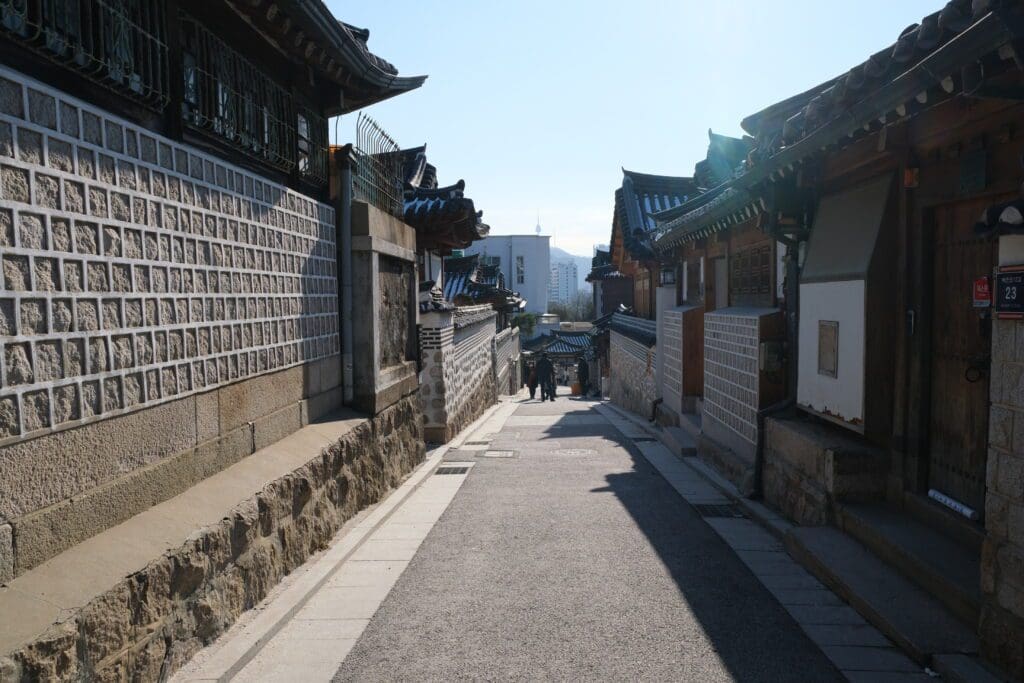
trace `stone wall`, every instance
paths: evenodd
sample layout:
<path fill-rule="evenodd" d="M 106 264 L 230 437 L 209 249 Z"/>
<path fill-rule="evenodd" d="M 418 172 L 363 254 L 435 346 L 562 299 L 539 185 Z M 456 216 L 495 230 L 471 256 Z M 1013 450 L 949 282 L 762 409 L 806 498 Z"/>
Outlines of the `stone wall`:
<path fill-rule="evenodd" d="M 458 310 L 455 317 L 454 352 L 450 358 L 453 365 L 452 382 L 446 390 L 449 439 L 455 436 L 497 401 L 497 391 L 492 370 L 494 361 L 492 346 L 492 340 L 496 334 L 495 322 L 496 314 L 489 306 L 477 307 L 464 307 Z"/>
<path fill-rule="evenodd" d="M 262 600 L 281 579 L 326 545 L 345 522 L 361 509 L 377 501 L 425 458 L 417 396 L 411 395 L 358 426 L 303 467 L 266 485 L 260 492 L 235 507 L 219 524 L 200 529 L 182 546 L 158 558 L 90 602 L 29 646 L 0 658 L 0 680 L 164 680 L 202 648 L 228 629 L 239 615 Z"/>
<path fill-rule="evenodd" d="M 380 357 L 381 366 L 387 368 L 409 360 L 412 355 L 409 348 L 410 331 L 409 326 L 409 312 L 412 306 L 411 294 L 414 277 L 413 265 L 395 258 L 381 257 L 379 265 L 379 287 L 381 300 L 380 323 L 380 338 L 381 342 Z"/>
<path fill-rule="evenodd" d="M 884 450 L 874 448 L 854 438 L 842 428 L 822 423 L 816 419 L 798 415 L 789 419 L 765 418 L 763 486 L 764 500 L 800 525 L 822 525 L 836 522 L 834 503 L 838 501 L 883 499 L 889 467 L 889 457 Z"/>
<path fill-rule="evenodd" d="M 334 209 L 198 150 L 159 136 L 0 66 L 0 530 L 0 548 L 11 535 L 19 554 L 9 563 L 10 550 L 0 550 L 0 574 L 23 571 L 68 546 L 163 499 L 264 444 L 282 437 L 332 406 L 340 379 Z"/>
<path fill-rule="evenodd" d="M 519 328 L 507 328 L 497 333 L 494 339 L 494 361 L 497 392 L 502 395 L 514 395 L 518 390 L 518 386 L 521 380 L 519 336 Z"/>
<path fill-rule="evenodd" d="M 494 346 L 496 313 L 488 306 L 466 306 L 451 312 L 431 312 L 421 316 L 420 335 L 422 366 L 420 375 L 426 439 L 433 442 L 446 443 L 497 401 L 498 389 L 496 385 Z"/>
<path fill-rule="evenodd" d="M 609 381 L 609 392 L 610 400 L 621 407 L 643 417 L 650 417 L 657 392 L 655 377 L 656 349 L 653 345 L 649 347 L 611 329 L 610 334 L 609 361 L 610 369 Z"/>
<path fill-rule="evenodd" d="M 1010 320 L 993 320 L 990 427 L 985 519 L 986 535 L 982 553 L 981 570 L 982 604 L 980 626 L 983 655 L 1004 667 L 1015 677 L 1024 678 L 1024 324 Z"/>

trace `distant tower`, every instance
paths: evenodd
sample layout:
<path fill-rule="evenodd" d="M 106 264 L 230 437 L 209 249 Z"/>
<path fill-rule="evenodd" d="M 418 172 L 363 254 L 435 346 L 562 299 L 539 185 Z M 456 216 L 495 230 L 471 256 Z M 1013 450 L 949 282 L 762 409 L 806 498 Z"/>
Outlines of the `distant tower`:
<path fill-rule="evenodd" d="M 535 230 L 536 234 L 539 235 L 541 234 L 541 228 L 539 216 L 539 212 L 538 210 L 537 219 L 537 224 Z"/>

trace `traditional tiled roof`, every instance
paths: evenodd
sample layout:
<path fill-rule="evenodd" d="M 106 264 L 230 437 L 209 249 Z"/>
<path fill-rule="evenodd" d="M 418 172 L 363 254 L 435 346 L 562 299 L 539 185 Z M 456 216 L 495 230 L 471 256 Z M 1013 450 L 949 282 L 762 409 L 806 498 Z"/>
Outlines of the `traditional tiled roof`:
<path fill-rule="evenodd" d="M 479 254 L 470 256 L 446 258 L 444 262 L 444 296 L 449 301 L 459 303 L 470 301 L 488 302 L 493 305 L 517 307 L 523 300 L 518 293 L 505 288 L 503 276 L 497 266 L 488 264 L 481 264 Z"/>
<path fill-rule="evenodd" d="M 589 332 L 564 332 L 556 330 L 528 341 L 524 345 L 524 349 L 536 353 L 543 353 L 570 355 L 586 354 L 592 346 L 593 340 Z"/>
<path fill-rule="evenodd" d="M 656 321 L 616 312 L 611 315 L 610 329 L 652 347 L 657 341 Z"/>
<path fill-rule="evenodd" d="M 278 0 L 268 9 L 263 3 L 239 0 L 228 0 L 228 5 L 259 31 L 274 40 L 281 51 L 343 88 L 346 97 L 338 105 L 327 108 L 330 115 L 347 113 L 419 87 L 424 83 L 426 76 L 407 77 L 399 76 L 396 67 L 370 51 L 368 47 L 369 30 L 356 27 L 337 20 L 322 0 Z"/>
<path fill-rule="evenodd" d="M 878 131 L 881 127 L 912 116 L 942 100 L 969 90 L 977 95 L 985 93 L 984 79 L 1013 68 L 1014 51 L 1008 47 L 1021 37 L 1022 3 L 993 0 L 951 0 L 941 9 L 900 33 L 898 40 L 839 77 L 779 103 L 745 119 L 742 125 L 756 137 L 756 146 L 749 155 L 750 163 L 743 173 L 721 186 L 714 198 L 698 205 L 680 207 L 681 214 L 660 225 L 656 245 L 661 252 L 682 243 L 751 218 L 767 208 L 764 185 L 793 176 L 805 160 Z"/>
<path fill-rule="evenodd" d="M 435 311 L 447 311 L 454 310 L 455 305 L 445 299 L 444 294 L 441 288 L 437 286 L 435 281 L 426 281 L 420 283 L 418 289 L 418 295 L 419 310 L 424 313 Z"/>
<path fill-rule="evenodd" d="M 593 282 L 608 279 L 627 277 L 619 272 L 612 262 L 610 251 L 598 249 L 592 259 L 592 269 L 586 278 L 586 282 Z"/>
<path fill-rule="evenodd" d="M 642 260 L 653 256 L 650 239 L 656 225 L 653 215 L 680 205 L 699 191 L 693 178 L 655 175 L 639 173 L 623 169 L 623 184 L 615 193 L 615 218 L 622 232 L 623 243 L 628 253 L 634 258 Z"/>
<path fill-rule="evenodd" d="M 975 226 L 975 231 L 980 234 L 1019 234 L 1024 232 L 1024 199 L 1019 198 L 1014 200 L 993 205 L 986 209 Z"/>
<path fill-rule="evenodd" d="M 421 250 L 427 249 L 466 248 L 473 242 L 485 238 L 489 231 L 489 226 L 482 221 L 482 213 L 476 210 L 472 200 L 464 195 L 465 182 L 461 180 L 454 185 L 434 189 L 417 188 L 405 191 L 404 220 L 417 231 L 417 248 Z"/>

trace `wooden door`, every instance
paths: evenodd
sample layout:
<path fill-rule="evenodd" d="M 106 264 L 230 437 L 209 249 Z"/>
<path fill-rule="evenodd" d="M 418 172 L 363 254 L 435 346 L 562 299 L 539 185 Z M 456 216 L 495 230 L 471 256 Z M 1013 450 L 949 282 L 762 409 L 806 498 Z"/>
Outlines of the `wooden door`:
<path fill-rule="evenodd" d="M 961 202 L 936 208 L 933 215 L 934 235 L 933 304 L 931 332 L 931 383 L 928 476 L 929 486 L 975 509 L 980 516 L 984 513 L 989 405 L 989 383 L 991 336 L 990 311 L 973 308 L 973 283 L 976 278 L 992 274 L 997 258 L 997 242 L 973 235 L 973 225 L 982 211 L 993 200 Z"/>

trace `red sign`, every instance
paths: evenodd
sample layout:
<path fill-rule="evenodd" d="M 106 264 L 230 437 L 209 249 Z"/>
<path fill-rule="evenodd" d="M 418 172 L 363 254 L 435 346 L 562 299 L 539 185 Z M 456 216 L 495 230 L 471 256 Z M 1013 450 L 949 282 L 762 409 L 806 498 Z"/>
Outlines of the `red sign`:
<path fill-rule="evenodd" d="M 986 308 L 991 306 L 991 294 L 990 279 L 987 275 L 974 279 L 973 290 L 973 304 L 975 308 Z"/>

